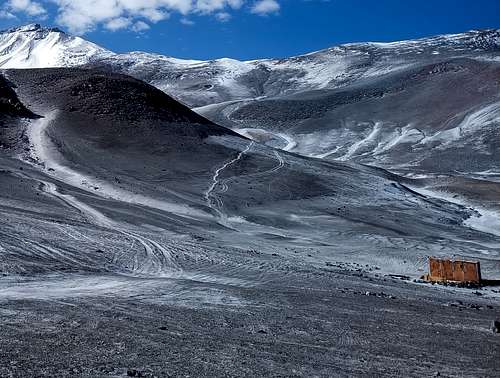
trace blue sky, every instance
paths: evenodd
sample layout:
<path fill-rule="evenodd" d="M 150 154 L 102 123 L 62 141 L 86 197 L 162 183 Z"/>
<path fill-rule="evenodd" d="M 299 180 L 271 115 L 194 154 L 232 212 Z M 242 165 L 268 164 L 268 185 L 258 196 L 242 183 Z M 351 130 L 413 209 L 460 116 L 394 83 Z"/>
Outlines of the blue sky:
<path fill-rule="evenodd" d="M 57 26 L 118 52 L 136 50 L 156 52 L 177 57 L 207 59 L 222 57 L 249 59 L 265 57 L 284 57 L 312 51 L 342 43 L 365 41 L 390 41 L 483 28 L 500 28 L 500 0 L 406 0 L 197 0 L 6 0 L 0 7 L 0 29 L 30 22 L 38 22 L 48 26 Z"/>

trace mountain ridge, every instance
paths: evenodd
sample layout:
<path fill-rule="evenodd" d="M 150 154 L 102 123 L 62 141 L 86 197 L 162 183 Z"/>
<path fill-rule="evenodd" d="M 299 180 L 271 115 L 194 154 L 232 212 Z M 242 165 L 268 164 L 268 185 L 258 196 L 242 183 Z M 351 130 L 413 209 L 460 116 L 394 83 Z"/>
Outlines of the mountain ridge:
<path fill-rule="evenodd" d="M 482 59 L 495 59 L 491 54 L 500 50 L 500 29 L 491 29 L 394 42 L 370 42 L 345 44 L 286 58 L 257 59 L 244 61 L 228 58 L 207 60 L 181 59 L 154 53 L 136 51 L 127 53 L 116 53 L 78 37 L 72 36 L 56 28 L 45 28 L 38 24 L 30 24 L 0 32 L 0 68 L 42 68 L 88 66 L 92 68 L 103 68 L 116 72 L 127 74 L 152 84 L 190 107 L 198 107 L 227 101 L 268 97 L 299 92 L 306 90 L 343 87 L 360 79 L 375 77 L 416 64 L 421 61 L 464 56 Z"/>
<path fill-rule="evenodd" d="M 206 62 L 228 59 L 248 63 L 259 61 L 272 60 L 276 61 L 302 57 L 331 50 L 336 48 L 349 47 L 363 45 L 373 45 L 379 47 L 389 47 L 404 44 L 436 41 L 442 41 L 461 40 L 468 41 L 467 36 L 474 40 L 474 36 L 480 39 L 487 37 L 494 39 L 494 47 L 500 47 L 500 28 L 486 28 L 484 29 L 472 29 L 459 33 L 448 33 L 432 35 L 422 37 L 407 39 L 388 41 L 378 41 L 374 40 L 355 42 L 350 42 L 337 44 L 317 50 L 289 56 L 281 57 L 268 57 L 242 60 L 234 58 L 228 56 L 211 59 L 196 59 L 176 58 L 173 56 L 151 51 L 133 50 L 123 53 L 117 53 L 110 49 L 100 46 L 104 50 L 110 51 L 117 55 L 132 54 L 144 54 L 157 56 L 167 58 L 173 58 L 179 61 Z M 0 34 L 4 34 L 20 32 L 31 32 L 35 31 L 52 32 L 60 33 L 70 37 L 84 39 L 78 36 L 74 36 L 60 28 L 51 26 L 44 26 L 38 23 L 27 24 L 0 30 Z M 86 40 L 88 42 L 97 45 L 96 43 Z"/>

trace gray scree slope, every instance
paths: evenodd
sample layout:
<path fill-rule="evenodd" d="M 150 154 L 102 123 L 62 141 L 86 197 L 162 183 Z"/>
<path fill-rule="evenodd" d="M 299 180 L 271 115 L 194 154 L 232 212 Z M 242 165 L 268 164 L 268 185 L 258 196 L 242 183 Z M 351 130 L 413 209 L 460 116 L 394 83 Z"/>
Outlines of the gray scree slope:
<path fill-rule="evenodd" d="M 164 376 L 315 376 L 351 376 L 355 375 L 416 376 L 429 375 L 496 376 L 500 341 L 488 328 L 499 311 L 497 287 L 483 288 L 479 296 L 469 289 L 431 287 L 410 281 L 424 272 L 427 255 L 466 257 L 481 260 L 485 276 L 499 279 L 498 236 L 478 226 L 479 214 L 471 208 L 414 191 L 429 187 L 457 187 L 470 196 L 493 193 L 488 201 L 495 204 L 494 184 L 466 177 L 413 179 L 350 161 L 327 161 L 278 150 L 242 136 L 194 113 L 162 92 L 138 80 L 107 71 L 67 69 L 3 70 L 0 82 L 0 228 L 1 374 L 8 376 L 119 376 L 123 375 Z M 312 92 L 307 94 L 328 112 L 335 93 Z M 402 72 L 387 91 L 394 91 L 400 81 L 409 87 L 415 71 Z M 371 88 L 361 85 L 361 91 L 377 89 L 378 77 Z M 485 75 L 496 68 L 485 62 Z M 389 274 L 410 275 L 402 280 Z"/>

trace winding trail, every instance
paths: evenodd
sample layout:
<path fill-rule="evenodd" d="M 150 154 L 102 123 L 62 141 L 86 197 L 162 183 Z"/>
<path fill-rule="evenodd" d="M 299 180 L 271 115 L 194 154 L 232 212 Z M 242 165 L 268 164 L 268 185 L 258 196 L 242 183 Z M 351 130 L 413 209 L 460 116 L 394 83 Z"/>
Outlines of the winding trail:
<path fill-rule="evenodd" d="M 183 218 L 191 220 L 205 220 L 211 217 L 207 213 L 188 206 L 163 199 L 157 199 L 123 189 L 116 186 L 105 180 L 77 171 L 73 169 L 65 163 L 65 159 L 60 152 L 55 144 L 47 134 L 47 130 L 53 121 L 57 118 L 58 112 L 54 110 L 43 118 L 33 121 L 28 129 L 28 136 L 31 146 L 30 156 L 31 160 L 21 159 L 27 163 L 36 166 L 37 168 L 44 167 L 48 175 L 71 186 L 96 194 L 104 198 L 111 199 L 122 202 L 139 205 L 176 215 Z M 94 187 L 99 187 L 99 192 L 95 192 Z"/>
<path fill-rule="evenodd" d="M 220 220 L 223 220 L 227 218 L 223 211 L 222 212 L 223 202 L 221 198 L 215 194 L 215 189 L 220 183 L 219 177 L 224 170 L 241 160 L 242 157 L 247 153 L 248 153 L 255 143 L 254 141 L 251 141 L 246 148 L 239 153 L 236 157 L 230 160 L 225 163 L 220 167 L 216 169 L 212 178 L 212 182 L 210 186 L 204 195 L 208 207 L 212 209 Z M 223 187 L 227 192 L 227 186 L 225 183 Z"/>
<path fill-rule="evenodd" d="M 291 137 L 289 135 L 282 133 L 280 133 L 276 135 L 283 139 L 286 143 L 287 144 L 283 147 L 281 149 L 288 152 L 297 147 L 298 143 Z"/>
<path fill-rule="evenodd" d="M 128 229 L 123 225 L 109 218 L 97 210 L 79 200 L 74 196 L 66 194 L 62 194 L 54 183 L 46 181 L 40 180 L 42 184 L 42 190 L 47 194 L 64 202 L 69 206 L 78 210 L 90 223 L 122 234 L 134 241 L 131 245 L 131 253 L 126 254 L 124 253 L 119 256 L 114 256 L 113 262 L 118 263 L 121 258 L 125 257 L 129 261 L 124 261 L 130 268 L 133 276 L 162 277 L 166 277 L 173 278 L 182 276 L 182 269 L 174 260 L 172 251 L 153 240 Z M 140 256 L 136 253 L 133 253 L 132 247 L 137 241 L 143 248 L 144 252 L 144 256 Z"/>
<path fill-rule="evenodd" d="M 278 165 L 267 172 L 265 172 L 269 174 L 277 172 L 282 169 L 285 165 L 285 161 L 281 155 L 278 151 L 274 151 L 274 153 L 276 157 L 278 160 Z M 271 187 L 275 179 L 273 179 L 269 181 L 268 188 L 268 193 L 271 193 Z"/>
<path fill-rule="evenodd" d="M 229 188 L 228 183 L 234 177 L 230 177 L 219 181 L 220 173 L 226 168 L 240 160 L 245 153 L 247 153 L 255 142 L 253 140 L 250 145 L 243 151 L 236 158 L 225 164 L 222 167 L 215 171 L 212 184 L 208 191 L 205 194 L 205 198 L 211 209 L 216 212 L 220 219 L 226 221 L 228 216 L 222 212 L 223 202 L 219 195 L 215 195 L 216 188 L 219 184 L 221 188 L 218 192 L 218 194 L 222 194 L 227 192 Z M 268 175 L 280 171 L 285 165 L 285 161 L 278 150 L 274 150 L 273 152 L 279 164 L 268 170 L 247 175 L 246 177 L 251 177 L 253 178 Z M 271 190 L 271 185 L 274 180 L 270 180 L 269 185 L 269 193 Z M 215 202 L 216 208 L 212 202 Z M 226 225 L 227 222 L 223 224 Z"/>
<path fill-rule="evenodd" d="M 276 149 L 275 151 L 273 151 L 276 158 L 278 160 L 278 164 L 272 168 L 268 170 L 260 172 L 249 174 L 245 176 L 254 178 L 268 175 L 277 172 L 282 169 L 285 165 L 285 161 L 281 155 Z M 228 188 L 228 182 L 232 180 L 232 177 L 230 177 L 220 181 L 221 189 L 220 191 L 219 189 L 219 194 L 221 194 L 227 192 Z M 272 183 L 273 179 L 269 182 Z"/>
<path fill-rule="evenodd" d="M 278 160 L 278 165 L 267 172 L 268 173 L 274 173 L 280 170 L 284 167 L 285 163 L 285 161 L 281 155 L 278 151 L 274 151 L 274 154 Z"/>
<path fill-rule="evenodd" d="M 28 135 L 31 147 L 29 159 L 21 155 L 19 159 L 42 171 L 48 178 L 33 177 L 20 173 L 40 183 L 40 191 L 53 198 L 78 211 L 88 223 L 113 233 L 123 235 L 129 246 L 109 256 L 113 266 L 113 273 L 126 277 L 151 279 L 158 278 L 169 278 L 201 282 L 235 285 L 251 285 L 243 280 L 218 275 L 208 271 L 185 271 L 175 259 L 178 251 L 174 244 L 166 245 L 159 240 L 154 240 L 134 226 L 111 218 L 74 193 L 69 194 L 66 190 L 79 189 L 105 201 L 114 201 L 136 205 L 140 205 L 178 215 L 182 217 L 198 220 L 213 220 L 215 211 L 220 225 L 228 221 L 222 210 L 223 202 L 215 193 L 222 174 L 226 169 L 239 161 L 256 143 L 250 140 L 247 146 L 233 158 L 215 170 L 209 189 L 205 193 L 205 198 L 212 212 L 205 211 L 128 192 L 115 187 L 110 183 L 77 171 L 67 164 L 65 159 L 46 131 L 57 117 L 57 112 L 51 112 L 46 118 L 33 121 L 28 130 Z M 100 186 L 100 192 L 96 193 L 91 189 L 95 185 Z M 45 254 L 54 254 L 54 251 L 44 250 Z M 56 260 L 64 257 L 53 255 Z"/>

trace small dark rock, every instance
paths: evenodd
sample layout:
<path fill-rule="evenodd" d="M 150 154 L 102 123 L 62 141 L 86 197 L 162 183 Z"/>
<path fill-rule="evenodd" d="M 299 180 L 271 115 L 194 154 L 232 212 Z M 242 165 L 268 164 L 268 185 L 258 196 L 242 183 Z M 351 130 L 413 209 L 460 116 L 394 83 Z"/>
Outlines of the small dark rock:
<path fill-rule="evenodd" d="M 141 372 L 135 369 L 128 369 L 127 372 L 127 376 L 132 377 L 141 377 L 143 376 Z"/>
<path fill-rule="evenodd" d="M 492 323 L 491 328 L 494 333 L 500 333 L 500 320 L 494 320 Z"/>

